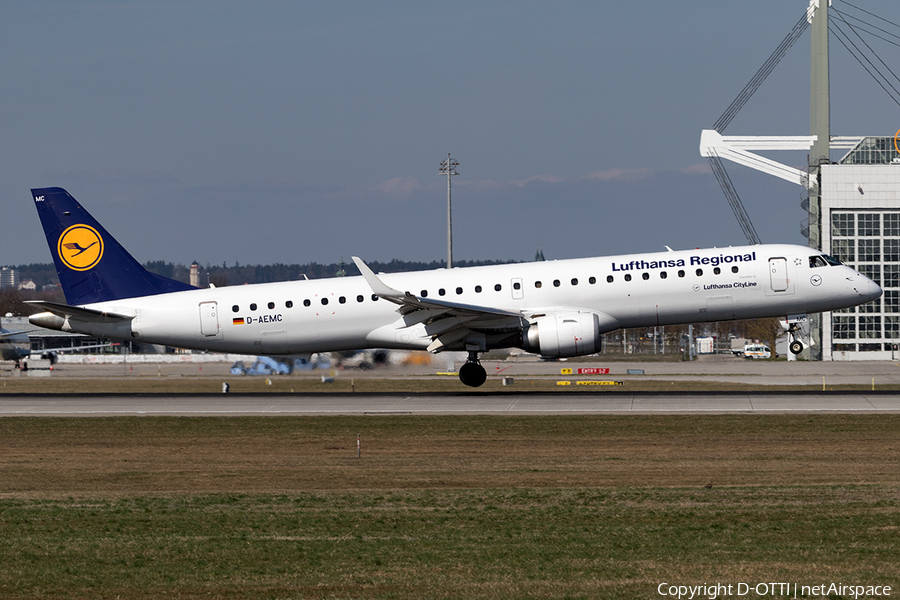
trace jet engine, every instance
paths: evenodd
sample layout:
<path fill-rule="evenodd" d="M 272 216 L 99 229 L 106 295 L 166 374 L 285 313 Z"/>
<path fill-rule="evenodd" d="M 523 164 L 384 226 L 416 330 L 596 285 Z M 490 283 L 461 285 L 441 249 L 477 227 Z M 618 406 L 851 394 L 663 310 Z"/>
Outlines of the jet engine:
<path fill-rule="evenodd" d="M 592 354 L 601 350 L 601 334 L 620 328 L 618 322 L 606 314 L 574 310 L 547 314 L 531 320 L 523 333 L 523 349 L 547 357 L 566 357 Z"/>

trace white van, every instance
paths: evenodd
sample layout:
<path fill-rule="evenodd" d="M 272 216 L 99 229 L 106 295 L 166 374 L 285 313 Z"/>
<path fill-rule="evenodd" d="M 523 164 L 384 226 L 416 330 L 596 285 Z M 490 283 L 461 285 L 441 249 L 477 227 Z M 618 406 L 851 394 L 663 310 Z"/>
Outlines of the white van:
<path fill-rule="evenodd" d="M 747 344 L 744 348 L 743 355 L 745 358 L 758 359 L 767 359 L 771 357 L 771 352 L 768 346 L 764 344 Z"/>

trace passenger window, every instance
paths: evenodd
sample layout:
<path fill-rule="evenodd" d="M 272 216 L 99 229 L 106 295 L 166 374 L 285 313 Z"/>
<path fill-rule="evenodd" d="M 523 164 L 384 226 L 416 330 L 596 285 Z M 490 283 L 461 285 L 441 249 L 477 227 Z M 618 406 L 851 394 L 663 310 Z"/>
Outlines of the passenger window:
<path fill-rule="evenodd" d="M 662 279 L 666 279 L 667 277 L 667 272 L 665 271 L 661 271 L 660 274 L 660 278 Z"/>
<path fill-rule="evenodd" d="M 328 299 L 327 297 L 323 297 L 321 300 L 321 303 L 323 306 L 328 304 Z"/>
<path fill-rule="evenodd" d="M 255 311 L 257 310 L 257 306 L 255 303 L 251 303 L 250 305 L 250 309 L 251 311 Z"/>
<path fill-rule="evenodd" d="M 457 295 L 461 295 L 463 292 L 463 288 L 461 287 L 457 287 L 456 289 L 456 293 Z"/>
<path fill-rule="evenodd" d="M 423 298 L 428 296 L 428 294 L 427 290 L 421 290 L 420 295 L 420 297 L 424 297 Z"/>
<path fill-rule="evenodd" d="M 444 296 L 445 294 L 446 293 L 444 288 L 440 288 L 438 292 L 440 296 Z"/>
<path fill-rule="evenodd" d="M 627 281 L 631 281 L 632 278 L 630 274 L 625 274 L 624 276 L 624 280 Z"/>
<path fill-rule="evenodd" d="M 476 285 L 474 289 L 476 293 L 481 293 L 482 289 L 482 286 L 478 285 Z"/>
<path fill-rule="evenodd" d="M 558 280 L 554 280 L 553 283 L 554 287 L 559 287 L 560 285 L 560 280 L 556 279 Z"/>
<path fill-rule="evenodd" d="M 303 302 L 303 304 L 305 307 L 309 307 L 311 305 L 311 301 L 309 299 L 305 299 Z"/>
<path fill-rule="evenodd" d="M 535 284 L 535 288 L 541 288 L 542 286 L 542 282 L 540 281 L 536 281 Z"/>
<path fill-rule="evenodd" d="M 573 286 L 577 286 L 578 284 L 578 280 L 577 278 L 573 278 L 571 281 L 571 285 Z"/>
<path fill-rule="evenodd" d="M 738 273 L 739 269 L 738 266 L 732 266 L 731 270 L 733 274 L 734 273 Z"/>
<path fill-rule="evenodd" d="M 239 306 L 237 305 L 233 305 L 232 307 L 232 311 L 236 313 L 239 312 Z"/>
<path fill-rule="evenodd" d="M 685 271 L 683 270 L 679 270 L 678 273 L 678 275 L 680 278 L 684 278 L 685 276 Z"/>
<path fill-rule="evenodd" d="M 500 284 L 495 284 L 494 289 L 499 292 L 500 290 L 501 292 L 502 287 Z"/>
<path fill-rule="evenodd" d="M 290 300 L 289 300 L 285 302 L 286 309 L 287 308 L 292 308 L 293 306 L 293 302 Z"/>
<path fill-rule="evenodd" d="M 364 300 L 364 296 L 362 295 L 358 295 L 357 298 L 356 297 L 358 303 L 362 303 Z"/>
<path fill-rule="evenodd" d="M 275 303 L 273 302 L 269 302 L 267 305 L 268 309 L 272 310 L 273 309 L 275 308 Z"/>
<path fill-rule="evenodd" d="M 520 290 L 521 288 L 521 284 L 520 282 L 516 282 L 513 284 L 513 288 L 516 290 Z M 538 282 L 536 286 L 537 287 L 541 287 L 540 284 L 540 282 Z"/>
<path fill-rule="evenodd" d="M 592 277 L 589 278 L 589 284 L 593 285 L 594 284 L 596 283 L 596 278 L 592 276 Z"/>
<path fill-rule="evenodd" d="M 339 302 L 340 304 L 344 304 L 346 303 L 346 299 L 344 296 L 340 296 L 339 298 Z"/>
<path fill-rule="evenodd" d="M 719 267 L 715 267 L 714 269 L 714 273 L 715 275 L 719 275 L 721 273 L 721 269 Z"/>
<path fill-rule="evenodd" d="M 696 275 L 699 277 L 703 275 L 703 270 L 698 268 L 696 271 Z"/>
<path fill-rule="evenodd" d="M 374 294 L 372 294 L 372 300 L 373 302 L 378 300 L 378 296 Z"/>
<path fill-rule="evenodd" d="M 608 283 L 612 283 L 614 281 L 614 277 L 612 275 L 608 275 L 607 277 L 607 281 Z"/>
<path fill-rule="evenodd" d="M 642 279 L 645 280 L 649 280 L 650 276 L 649 273 L 645 272 L 642 275 Z"/>

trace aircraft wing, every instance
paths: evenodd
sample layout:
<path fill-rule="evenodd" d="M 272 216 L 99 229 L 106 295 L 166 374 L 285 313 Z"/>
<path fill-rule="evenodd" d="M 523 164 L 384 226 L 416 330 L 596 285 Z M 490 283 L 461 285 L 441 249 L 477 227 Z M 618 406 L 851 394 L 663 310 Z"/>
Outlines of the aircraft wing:
<path fill-rule="evenodd" d="M 375 295 L 380 298 L 399 305 L 398 311 L 401 315 L 401 320 L 395 327 L 410 327 L 420 324 L 425 325 L 425 333 L 431 336 L 432 342 L 426 349 L 431 352 L 437 352 L 455 347 L 465 346 L 469 342 L 484 337 L 484 330 L 511 329 L 518 329 L 526 316 L 521 312 L 491 307 L 458 303 L 423 297 L 394 289 L 387 285 L 359 258 L 354 256 L 352 258 Z"/>
<path fill-rule="evenodd" d="M 8 338 L 36 331 L 39 329 L 30 329 L 28 330 L 4 331 L 0 334 L 0 341 L 4 340 Z"/>
<path fill-rule="evenodd" d="M 75 352 L 83 350 L 117 346 L 121 344 L 118 341 L 113 343 L 105 343 L 89 345 L 60 348 L 54 348 L 43 351 L 45 352 L 58 354 L 60 353 Z"/>
<path fill-rule="evenodd" d="M 25 301 L 26 304 L 30 304 L 63 318 L 67 320 L 74 317 L 77 321 L 99 323 L 110 323 L 133 320 L 134 316 L 124 315 L 80 307 L 71 306 L 54 302 L 39 300 Z"/>

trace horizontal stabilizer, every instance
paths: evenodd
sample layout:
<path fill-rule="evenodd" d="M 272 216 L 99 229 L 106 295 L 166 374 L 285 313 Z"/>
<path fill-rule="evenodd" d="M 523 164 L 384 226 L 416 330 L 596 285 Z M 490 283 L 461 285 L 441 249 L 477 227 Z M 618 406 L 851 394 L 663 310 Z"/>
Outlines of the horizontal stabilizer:
<path fill-rule="evenodd" d="M 71 306 L 47 301 L 38 300 L 34 301 L 26 301 L 24 302 L 66 319 L 73 318 L 78 321 L 96 323 L 113 323 L 133 320 L 134 316 L 124 315 L 86 308 Z"/>

